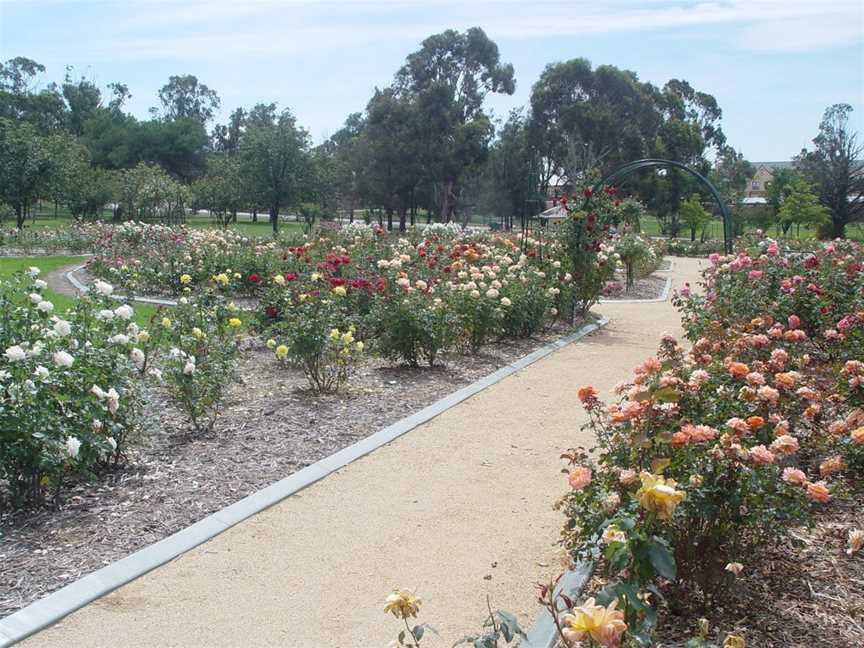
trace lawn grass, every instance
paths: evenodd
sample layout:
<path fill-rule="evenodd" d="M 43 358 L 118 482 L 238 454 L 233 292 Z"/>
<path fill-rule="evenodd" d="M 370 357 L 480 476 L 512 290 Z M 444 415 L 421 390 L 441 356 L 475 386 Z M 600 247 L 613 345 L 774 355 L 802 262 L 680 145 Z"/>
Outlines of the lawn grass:
<path fill-rule="evenodd" d="M 48 273 L 62 267 L 82 262 L 85 257 L 77 256 L 36 256 L 32 257 L 0 257 L 0 279 L 7 279 L 17 272 L 25 271 L 32 266 L 38 267 L 41 271 L 40 277 L 44 278 Z M 63 313 L 74 305 L 75 298 L 60 294 L 48 288 L 44 292 L 44 297 L 53 303 L 58 315 Z M 157 311 L 157 307 L 147 304 L 139 304 L 133 303 L 134 321 L 141 326 L 147 326 L 151 318 Z"/>

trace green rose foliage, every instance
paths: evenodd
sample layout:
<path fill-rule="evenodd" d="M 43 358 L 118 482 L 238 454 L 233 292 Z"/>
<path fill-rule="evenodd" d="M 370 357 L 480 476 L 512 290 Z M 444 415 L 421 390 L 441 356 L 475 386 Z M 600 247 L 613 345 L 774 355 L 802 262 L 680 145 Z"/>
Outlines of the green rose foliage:
<path fill-rule="evenodd" d="M 37 505 L 49 494 L 56 498 L 71 478 L 89 478 L 124 458 L 130 436 L 136 431 L 141 405 L 136 374 L 145 357 L 138 345 L 138 328 L 131 320 L 132 308 L 107 295 L 94 291 L 82 297 L 70 311 L 55 315 L 52 303 L 43 297 L 44 283 L 37 279 L 38 268 L 0 283 L 0 439 L 0 479 L 2 496 L 15 505 Z"/>

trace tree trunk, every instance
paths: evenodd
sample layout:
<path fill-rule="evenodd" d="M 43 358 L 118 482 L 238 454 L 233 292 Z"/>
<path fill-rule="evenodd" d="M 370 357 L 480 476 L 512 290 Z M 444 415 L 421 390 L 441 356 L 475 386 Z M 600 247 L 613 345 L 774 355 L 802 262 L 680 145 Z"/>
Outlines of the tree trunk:
<path fill-rule="evenodd" d="M 832 238 L 845 238 L 845 222 L 842 220 L 835 217 L 832 220 Z"/>
<path fill-rule="evenodd" d="M 274 236 L 278 235 L 279 219 L 279 207 L 278 203 L 270 206 L 269 213 L 270 220 L 272 227 Z"/>
<path fill-rule="evenodd" d="M 258 212 L 257 208 L 253 208 L 252 215 L 252 222 L 257 224 L 258 220 Z"/>
<path fill-rule="evenodd" d="M 388 206 L 386 210 L 387 220 L 387 228 L 389 232 L 393 230 L 393 208 Z"/>
<path fill-rule="evenodd" d="M 25 221 L 26 215 L 23 205 L 19 203 L 15 206 L 16 214 L 16 226 L 18 230 L 22 229 Z"/>
<path fill-rule="evenodd" d="M 450 220 L 452 209 L 452 203 L 451 199 L 454 182 L 451 180 L 447 180 L 444 184 L 441 206 L 439 216 L 439 221 L 443 223 L 448 223 Z"/>
<path fill-rule="evenodd" d="M 406 230 L 406 211 L 404 207 L 399 209 L 399 231 L 403 234 Z"/>
<path fill-rule="evenodd" d="M 696 234 L 696 229 L 695 227 L 691 227 L 691 242 L 695 242 Z"/>

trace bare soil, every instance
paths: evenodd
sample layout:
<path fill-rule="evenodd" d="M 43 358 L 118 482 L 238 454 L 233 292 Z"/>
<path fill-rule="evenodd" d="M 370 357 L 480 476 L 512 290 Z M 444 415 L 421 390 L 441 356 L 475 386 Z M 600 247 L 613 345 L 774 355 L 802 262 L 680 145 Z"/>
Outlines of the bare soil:
<path fill-rule="evenodd" d="M 127 465 L 92 482 L 73 485 L 57 510 L 0 512 L 0 618 L 7 615 L 85 575 L 184 528 L 210 514 L 345 447 L 425 407 L 457 389 L 497 370 L 569 331 L 558 326 L 534 339 L 493 343 L 476 356 L 446 355 L 439 366 L 418 368 L 394 367 L 376 359 L 361 367 L 346 393 L 333 396 L 317 396 L 309 392 L 301 370 L 281 367 L 259 340 L 251 340 L 241 359 L 236 382 L 229 387 L 223 414 L 211 434 L 195 436 L 180 414 L 158 390 L 149 393 L 139 442 L 132 450 Z"/>

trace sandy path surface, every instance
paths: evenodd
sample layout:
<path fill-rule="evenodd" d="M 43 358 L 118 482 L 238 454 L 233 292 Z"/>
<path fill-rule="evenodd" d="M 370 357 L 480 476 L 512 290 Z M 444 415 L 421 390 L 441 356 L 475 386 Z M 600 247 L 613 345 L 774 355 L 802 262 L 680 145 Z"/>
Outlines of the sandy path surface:
<path fill-rule="evenodd" d="M 679 318 L 669 301 L 649 304 L 603 304 L 596 309 L 612 319 L 606 329 L 562 349 L 453 408 L 419 428 L 166 565 L 95 602 L 20 645 L 27 646 L 144 646 L 282 646 L 318 648 L 383 647 L 400 631 L 399 622 L 383 613 L 383 599 L 394 586 L 415 588 L 424 601 L 420 619 L 433 625 L 444 637 L 423 642 L 427 647 L 447 646 L 482 624 L 487 592 L 496 607 L 514 612 L 527 627 L 538 613 L 533 584 L 559 571 L 555 543 L 563 518 L 550 507 L 566 486 L 558 456 L 563 448 L 592 442 L 579 428 L 585 419 L 575 389 L 590 382 L 604 394 L 656 349 L 661 332 L 680 334 Z M 699 261 L 676 258 L 672 289 L 697 280 Z"/>

